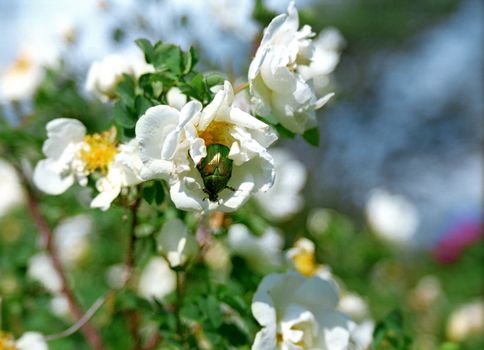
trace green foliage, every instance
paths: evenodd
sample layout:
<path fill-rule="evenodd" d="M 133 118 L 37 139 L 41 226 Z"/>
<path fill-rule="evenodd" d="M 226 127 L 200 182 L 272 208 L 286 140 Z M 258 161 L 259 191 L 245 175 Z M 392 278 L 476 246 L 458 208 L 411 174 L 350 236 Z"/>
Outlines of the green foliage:
<path fill-rule="evenodd" d="M 403 318 L 401 312 L 394 310 L 385 317 L 384 319 L 377 323 L 374 331 L 373 348 L 376 349 L 380 349 L 409 350 L 412 342 L 410 338 L 405 334 L 403 326 Z"/>
<path fill-rule="evenodd" d="M 305 140 L 310 144 L 317 147 L 318 145 L 319 147 L 320 137 L 319 127 L 315 127 L 304 132 L 302 136 L 303 136 L 304 140 Z"/>
<path fill-rule="evenodd" d="M 255 0 L 255 3 L 254 8 L 252 13 L 252 17 L 257 21 L 264 27 L 268 25 L 270 22 L 277 14 L 266 7 L 264 3 L 264 0 Z"/>

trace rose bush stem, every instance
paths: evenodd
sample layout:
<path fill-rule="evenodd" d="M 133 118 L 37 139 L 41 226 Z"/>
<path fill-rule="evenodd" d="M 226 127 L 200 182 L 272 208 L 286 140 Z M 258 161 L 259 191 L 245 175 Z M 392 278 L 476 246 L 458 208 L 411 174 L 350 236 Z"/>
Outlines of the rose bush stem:
<path fill-rule="evenodd" d="M 131 214 L 131 223 L 130 228 L 128 245 L 125 266 L 125 273 L 123 287 L 127 285 L 131 278 L 134 269 L 135 261 L 135 245 L 137 240 L 135 231 L 138 223 L 137 215 L 137 211 L 140 204 L 140 199 L 138 196 L 136 199 L 129 207 Z M 142 348 L 141 341 L 138 330 L 139 326 L 139 316 L 136 310 L 129 310 L 126 314 L 128 319 L 129 331 L 132 337 L 134 350 L 141 350 Z"/>
<path fill-rule="evenodd" d="M 76 321 L 79 321 L 83 318 L 84 314 L 83 310 L 77 302 L 74 294 L 69 285 L 66 274 L 62 265 L 61 261 L 54 243 L 53 233 L 49 225 L 42 214 L 40 209 L 38 200 L 34 191 L 22 172 L 21 174 L 26 189 L 28 209 L 31 216 L 40 233 L 46 250 L 50 256 L 55 270 L 59 276 L 62 286 L 61 292 L 67 300 L 71 312 Z M 97 330 L 87 322 L 82 325 L 80 330 L 83 335 L 92 348 L 96 350 L 102 350 L 106 349 Z"/>

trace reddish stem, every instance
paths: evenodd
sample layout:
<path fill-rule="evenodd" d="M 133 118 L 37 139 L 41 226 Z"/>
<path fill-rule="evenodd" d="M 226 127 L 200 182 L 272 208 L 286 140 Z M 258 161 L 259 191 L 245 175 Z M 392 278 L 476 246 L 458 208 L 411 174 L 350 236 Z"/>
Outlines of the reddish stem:
<path fill-rule="evenodd" d="M 68 302 L 69 308 L 76 321 L 80 320 L 84 313 L 83 311 L 77 302 L 73 292 L 70 287 L 63 267 L 61 261 L 54 243 L 53 233 L 48 223 L 47 223 L 40 210 L 37 199 L 30 185 L 26 182 L 28 205 L 29 210 L 32 217 L 41 234 L 45 248 L 50 256 L 55 270 L 61 279 L 62 287 L 62 293 Z M 81 331 L 84 336 L 93 349 L 98 350 L 106 350 L 96 329 L 87 323 L 81 327 Z"/>

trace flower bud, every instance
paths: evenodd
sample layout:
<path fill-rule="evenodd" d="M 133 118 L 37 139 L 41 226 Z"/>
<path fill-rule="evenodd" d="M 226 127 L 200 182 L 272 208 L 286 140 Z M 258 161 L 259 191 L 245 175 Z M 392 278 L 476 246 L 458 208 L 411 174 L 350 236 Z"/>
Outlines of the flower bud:
<path fill-rule="evenodd" d="M 194 237 L 188 230 L 184 223 L 179 219 L 175 218 L 170 220 L 165 223 L 157 237 L 157 243 L 159 252 L 166 258 L 172 268 L 183 266 L 195 256 L 198 252 L 198 245 Z"/>

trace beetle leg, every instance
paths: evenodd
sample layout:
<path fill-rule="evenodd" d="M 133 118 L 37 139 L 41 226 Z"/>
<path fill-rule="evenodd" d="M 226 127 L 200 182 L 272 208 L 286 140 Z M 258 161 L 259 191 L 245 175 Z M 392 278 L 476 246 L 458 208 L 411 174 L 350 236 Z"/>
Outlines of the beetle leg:
<path fill-rule="evenodd" d="M 234 188 L 229 186 L 225 186 L 225 188 L 230 190 L 234 192 L 238 191 Z"/>

